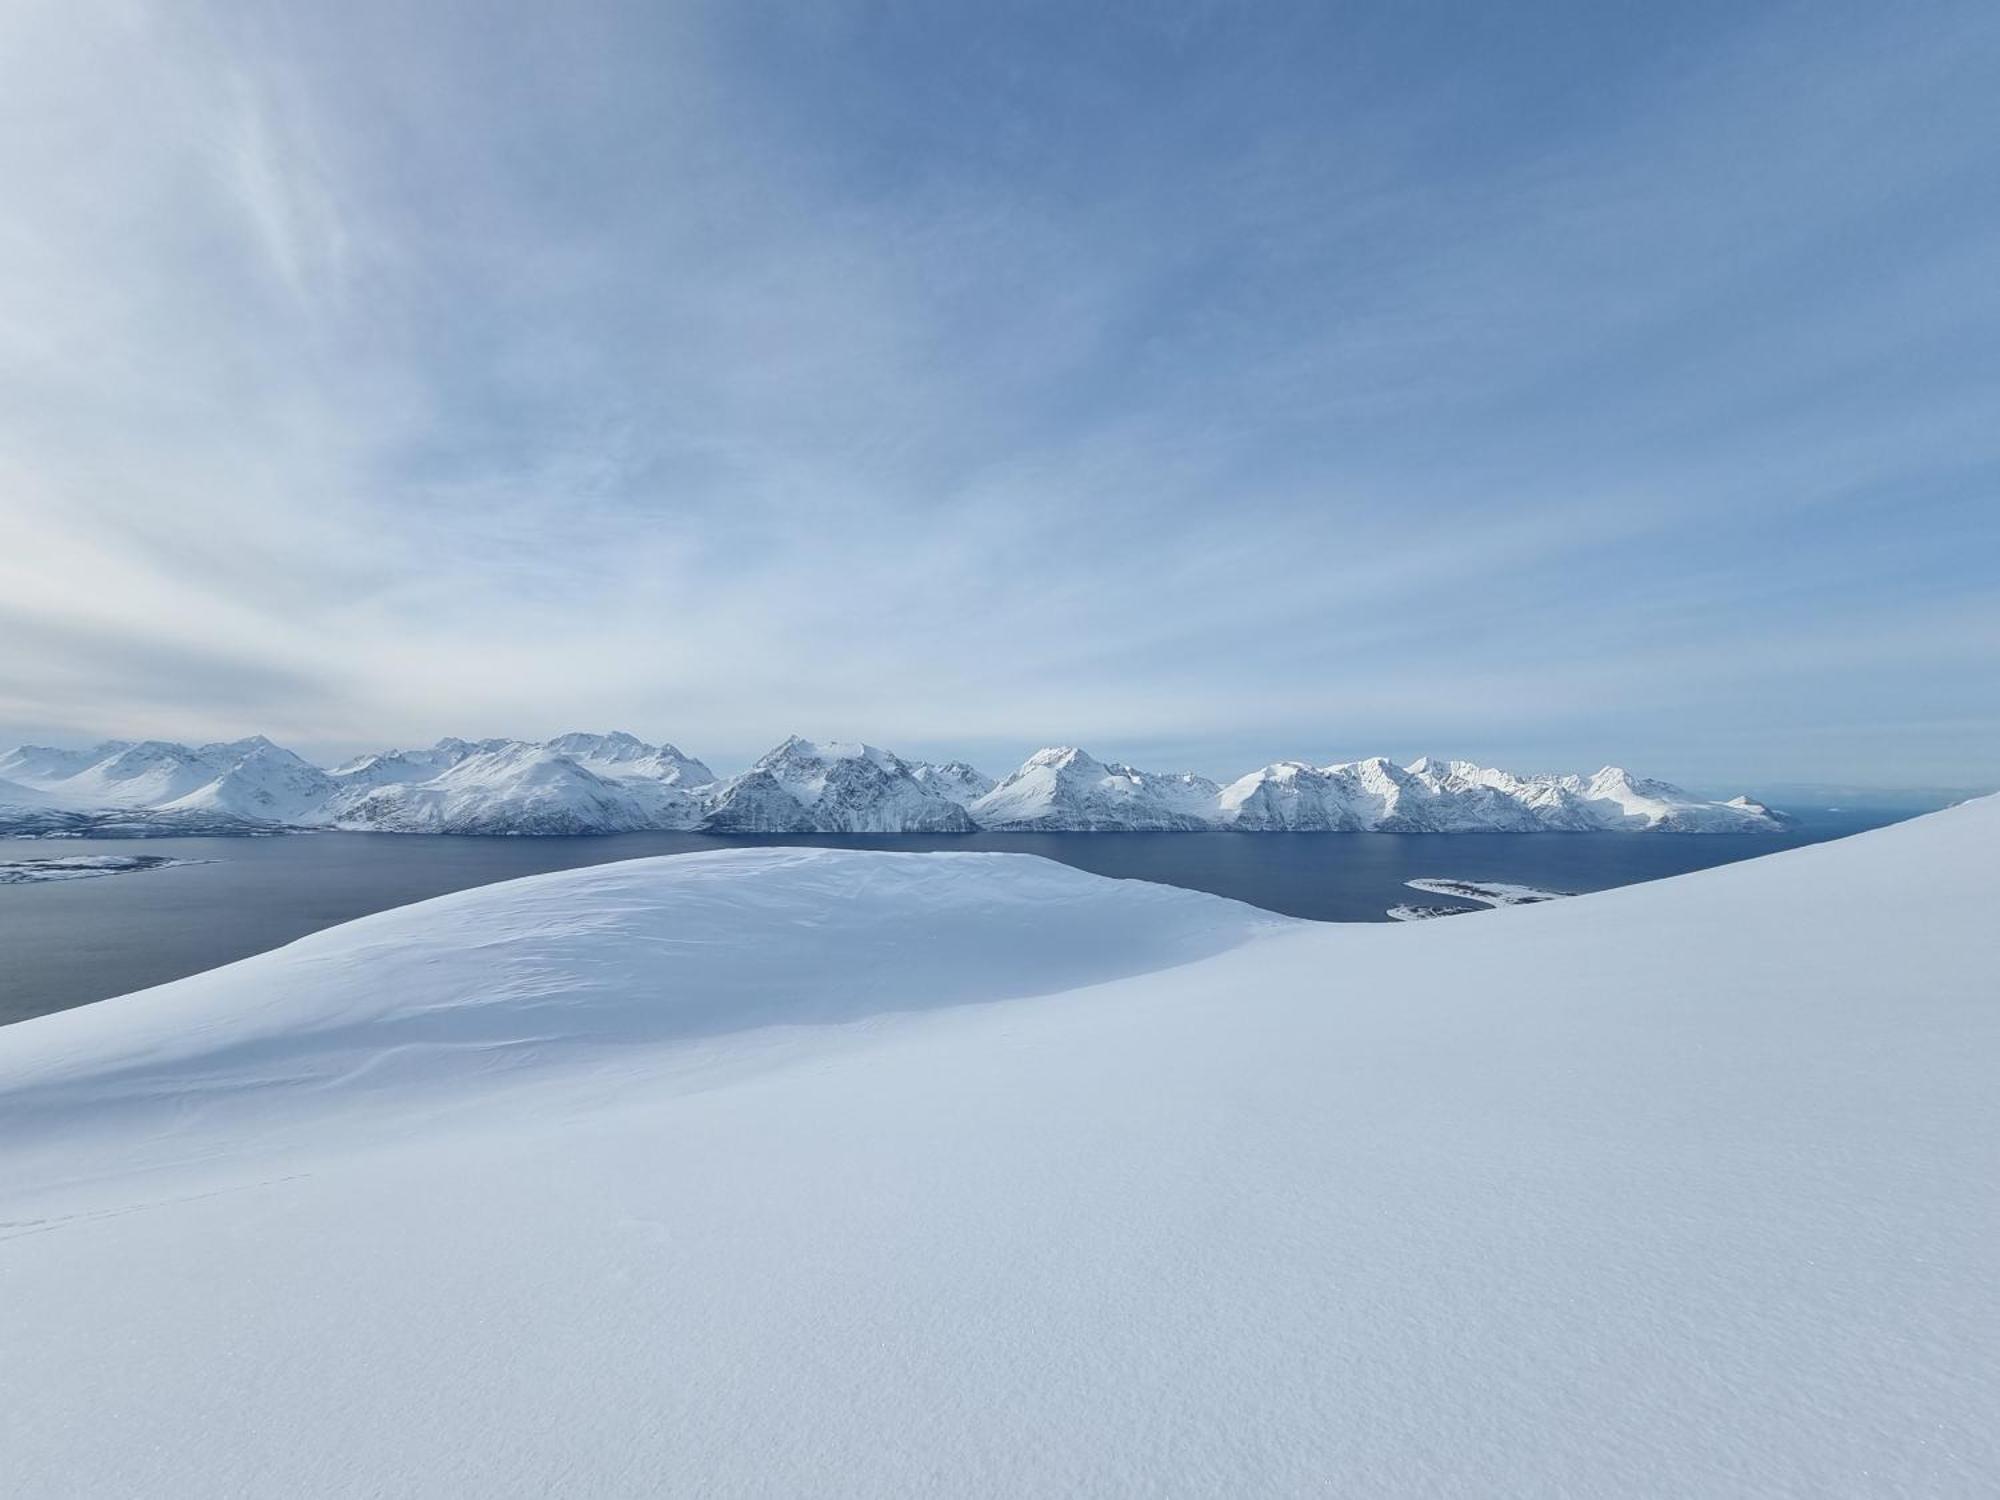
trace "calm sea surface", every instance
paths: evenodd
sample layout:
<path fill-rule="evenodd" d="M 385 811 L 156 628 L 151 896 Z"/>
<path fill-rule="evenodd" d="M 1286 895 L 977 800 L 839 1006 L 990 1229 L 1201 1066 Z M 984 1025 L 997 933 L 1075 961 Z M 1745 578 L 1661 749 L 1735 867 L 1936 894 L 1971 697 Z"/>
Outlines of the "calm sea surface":
<path fill-rule="evenodd" d="M 1162 882 L 1220 894 L 1290 915 L 1330 921 L 1380 921 L 1396 903 L 1456 904 L 1409 891 L 1403 883 L 1417 876 L 1493 880 L 1578 892 L 1640 882 L 1791 848 L 1893 821 L 1897 814 L 1857 811 L 1809 816 L 1799 831 L 1784 835 L 1504 835 L 1128 834 L 726 839 L 671 833 L 541 838 L 310 834 L 253 838 L 0 840 L 0 859 L 131 853 L 204 860 L 210 863 L 59 883 L 0 885 L 0 1024 L 179 978 L 277 946 L 334 923 L 460 889 L 562 868 L 751 843 L 875 848 L 1004 850 L 1038 854 L 1099 874 Z"/>

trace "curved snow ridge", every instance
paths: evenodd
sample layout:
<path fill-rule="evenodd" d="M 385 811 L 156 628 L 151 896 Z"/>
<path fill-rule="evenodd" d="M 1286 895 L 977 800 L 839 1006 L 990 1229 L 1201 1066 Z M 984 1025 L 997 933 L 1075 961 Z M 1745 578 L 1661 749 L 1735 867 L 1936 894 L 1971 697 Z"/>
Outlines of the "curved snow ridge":
<path fill-rule="evenodd" d="M 58 1087 L 66 1105 L 378 1078 L 388 1057 L 398 1077 L 520 1063 L 594 1044 L 661 1044 L 772 1026 L 845 1022 L 876 1014 L 1040 995 L 1178 966 L 1232 949 L 1263 932 L 1307 925 L 1226 899 L 1162 885 L 1094 876 L 1035 856 L 987 852 L 905 853 L 820 849 L 751 849 L 656 857 L 544 874 L 464 891 L 359 919 L 208 973 L 9 1027 L 0 1050 L 0 1106 Z"/>

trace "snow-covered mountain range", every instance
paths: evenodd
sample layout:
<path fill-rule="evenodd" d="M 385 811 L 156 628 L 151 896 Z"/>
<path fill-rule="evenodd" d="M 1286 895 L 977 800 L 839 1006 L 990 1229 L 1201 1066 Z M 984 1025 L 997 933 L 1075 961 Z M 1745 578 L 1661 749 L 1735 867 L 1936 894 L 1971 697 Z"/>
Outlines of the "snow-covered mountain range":
<path fill-rule="evenodd" d="M 1605 767 L 1594 775 L 1522 776 L 1461 761 L 1440 763 L 1425 757 L 1401 767 L 1381 757 L 1317 768 L 1299 761 L 1276 762 L 1221 789 L 1216 802 L 1216 820 L 1223 826 L 1245 830 L 1445 832 L 1653 830 L 1683 832 L 1727 832 L 1780 826 L 1780 816 L 1744 796 L 1724 802 L 1704 800 L 1662 781 L 1634 777 L 1622 768 Z"/>
<path fill-rule="evenodd" d="M 1192 773 L 1152 774 L 1066 746 L 1042 750 L 998 782 L 962 762 L 928 764 L 866 744 L 788 738 L 745 771 L 725 779 L 674 746 L 624 734 L 571 733 L 544 741 L 444 739 L 425 749 L 382 751 L 325 770 L 262 737 L 193 747 L 165 741 L 111 741 L 83 750 L 24 745 L 0 755 L 0 831 L 116 832 L 299 828 L 476 834 L 582 834 L 648 830 L 695 830 L 721 834 L 1177 831 L 1425 832 L 1612 831 L 1722 832 L 1775 831 L 1787 820 L 1747 797 L 1715 802 L 1611 766 L 1591 775 L 1521 775 L 1464 762 L 1366 760 L 1317 766 L 1297 760 L 1275 762 L 1224 786 Z"/>
<path fill-rule="evenodd" d="M 320 820 L 340 827 L 402 832 L 569 834 L 693 828 L 709 810 L 704 792 L 717 781 L 713 771 L 669 744 L 651 745 L 623 732 L 606 735 L 572 733 L 544 742 L 443 740 L 428 750 L 387 752 L 348 763 L 331 774 L 343 787 L 323 806 Z"/>

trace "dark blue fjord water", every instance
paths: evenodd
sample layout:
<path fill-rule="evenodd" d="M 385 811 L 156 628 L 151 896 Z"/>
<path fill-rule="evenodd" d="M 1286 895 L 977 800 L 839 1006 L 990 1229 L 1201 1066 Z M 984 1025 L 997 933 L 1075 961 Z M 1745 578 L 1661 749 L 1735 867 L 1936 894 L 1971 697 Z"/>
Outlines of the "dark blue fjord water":
<path fill-rule="evenodd" d="M 568 867 L 751 843 L 875 848 L 1005 850 L 1042 855 L 1098 874 L 1155 881 L 1221 894 L 1290 915 L 1329 921 L 1381 921 L 1396 903 L 1456 904 L 1409 891 L 1403 883 L 1417 876 L 1493 880 L 1580 892 L 1639 882 L 1791 848 L 1890 822 L 1903 813 L 1856 811 L 1808 816 L 1797 831 L 1782 835 L 988 834 L 966 836 L 726 839 L 689 834 L 637 834 L 571 838 L 492 838 L 329 833 L 253 838 L 0 840 L 0 860 L 87 854 L 166 855 L 209 863 L 58 883 L 0 885 L 0 1024 L 176 979 L 265 950 L 347 919 L 465 888 Z"/>

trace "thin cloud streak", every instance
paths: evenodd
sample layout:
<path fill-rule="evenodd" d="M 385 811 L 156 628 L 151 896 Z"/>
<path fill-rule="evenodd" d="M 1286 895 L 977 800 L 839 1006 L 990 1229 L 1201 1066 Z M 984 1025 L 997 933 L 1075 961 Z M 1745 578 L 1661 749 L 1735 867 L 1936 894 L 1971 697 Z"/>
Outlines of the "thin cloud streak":
<path fill-rule="evenodd" d="M 1999 211 L 1971 192 L 2000 135 L 1974 61 L 2000 61 L 2000 24 L 1949 6 L 1926 28 L 1869 12 L 1781 11 L 1642 56 L 1587 26 L 1554 54 L 1426 50 L 1388 18 L 1093 17 L 1001 27 L 967 50 L 923 18 L 587 5 L 559 25 L 533 9 L 105 10 L 27 5 L 0 22 L 0 165 L 16 196 L 0 239 L 1 735 L 270 733 L 330 753 L 440 735 L 629 726 L 731 763 L 796 728 L 992 754 L 1057 738 L 1133 755 L 1158 744 L 1216 771 L 1319 745 L 1614 756 L 1666 774 L 1896 779 L 1883 721 L 1976 726 L 1904 753 L 1931 778 L 2000 779 L 1983 712 L 2000 677 L 1992 630 L 1996 431 Z M 1579 91 L 1573 126 L 1523 111 L 1538 85 Z M 1788 723 L 1867 725 L 1850 744 Z"/>

